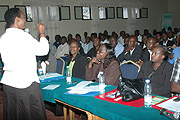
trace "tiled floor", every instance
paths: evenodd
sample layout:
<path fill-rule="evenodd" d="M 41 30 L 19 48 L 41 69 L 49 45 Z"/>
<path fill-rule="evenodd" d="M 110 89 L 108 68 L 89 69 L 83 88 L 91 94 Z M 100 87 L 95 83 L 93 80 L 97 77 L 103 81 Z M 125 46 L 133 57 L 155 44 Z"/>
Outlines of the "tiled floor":
<path fill-rule="evenodd" d="M 48 120 L 64 120 L 64 117 L 62 116 L 55 116 L 54 113 L 53 113 L 50 111 L 46 109 L 46 113 L 47 117 Z M 0 120 L 3 120 L 3 98 L 2 91 L 1 90 L 2 86 L 0 86 Z M 80 120 L 80 116 L 76 114 L 75 113 L 75 117 L 74 120 Z M 68 117 L 68 119 L 69 119 L 69 118 Z"/>

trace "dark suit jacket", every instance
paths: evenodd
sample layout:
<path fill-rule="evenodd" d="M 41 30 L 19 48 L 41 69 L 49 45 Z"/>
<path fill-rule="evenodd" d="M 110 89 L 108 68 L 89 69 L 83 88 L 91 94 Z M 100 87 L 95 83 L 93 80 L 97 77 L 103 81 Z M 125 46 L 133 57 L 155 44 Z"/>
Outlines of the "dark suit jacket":
<path fill-rule="evenodd" d="M 88 57 L 92 57 L 90 58 L 95 57 L 96 57 L 97 51 L 96 52 L 96 47 L 92 47 L 94 48 L 91 48 L 88 52 L 86 56 Z"/>
<path fill-rule="evenodd" d="M 148 76 L 152 73 L 154 69 L 154 65 L 153 62 L 149 61 L 145 62 L 144 62 L 139 73 L 137 78 L 143 78 L 143 80 L 148 79 L 152 80 L 151 81 L 152 90 L 152 94 L 160 95 L 161 96 L 170 97 L 171 91 L 171 86 L 170 88 L 171 84 L 170 79 L 173 68 L 173 65 L 165 61 L 161 64 L 158 68 L 150 78 Z"/>
<path fill-rule="evenodd" d="M 123 62 L 124 60 L 129 61 L 127 60 L 131 60 L 135 62 L 139 60 L 141 57 L 142 52 L 142 48 L 138 45 L 137 44 L 132 54 L 131 56 L 129 52 L 126 54 L 125 55 L 125 51 L 126 47 L 124 50 L 118 57 L 117 60 L 118 58 L 119 62 Z"/>
<path fill-rule="evenodd" d="M 87 57 L 80 54 L 77 54 L 74 60 L 75 61 L 72 71 L 72 77 L 83 79 L 85 79 L 86 67 L 86 66 L 88 63 L 88 59 L 86 58 Z M 68 64 L 66 65 L 69 65 L 72 59 L 72 55 L 68 60 Z"/>
<path fill-rule="evenodd" d="M 166 45 L 166 47 L 173 46 L 175 44 L 174 41 L 169 41 L 169 39 Z M 158 44 L 163 45 L 163 41 L 162 41 Z"/>
<path fill-rule="evenodd" d="M 150 54 L 148 50 L 146 49 L 148 48 L 145 48 L 142 50 L 141 59 L 144 63 L 146 61 L 150 61 Z"/>

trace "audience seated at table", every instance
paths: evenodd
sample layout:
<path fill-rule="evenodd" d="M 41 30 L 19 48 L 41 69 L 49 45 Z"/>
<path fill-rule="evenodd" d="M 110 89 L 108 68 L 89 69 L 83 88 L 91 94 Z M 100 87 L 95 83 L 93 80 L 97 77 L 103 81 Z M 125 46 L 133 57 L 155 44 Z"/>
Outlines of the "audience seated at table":
<path fill-rule="evenodd" d="M 162 41 L 163 41 L 161 36 L 161 32 L 157 32 L 156 35 L 157 42 L 158 44 Z"/>
<path fill-rule="evenodd" d="M 67 38 L 64 36 L 62 36 L 61 40 L 61 44 L 59 45 L 57 50 L 55 54 L 55 56 L 56 58 L 65 56 L 69 54 L 69 45 L 67 43 Z"/>
<path fill-rule="evenodd" d="M 113 47 L 115 54 L 116 58 L 124 51 L 124 47 L 121 43 L 120 41 L 119 43 L 117 37 L 113 36 L 111 37 L 110 37 L 109 41 L 111 46 Z"/>
<path fill-rule="evenodd" d="M 86 80 L 90 80 L 88 81 L 95 80 L 96 82 L 100 82 L 99 81 L 98 75 L 100 71 L 102 71 L 104 72 L 105 82 L 106 85 L 111 85 L 118 86 L 119 80 L 119 78 L 121 74 L 119 64 L 115 57 L 113 49 L 109 44 L 105 43 L 106 44 L 102 44 L 97 52 L 97 54 L 95 58 L 94 56 L 86 67 Z"/>
<path fill-rule="evenodd" d="M 90 37 L 87 36 L 85 39 L 85 43 L 82 44 L 83 49 L 85 54 L 87 54 L 88 51 L 92 48 L 93 48 L 93 42 L 92 42 Z"/>
<path fill-rule="evenodd" d="M 175 93 L 178 93 L 180 96 L 180 75 L 179 77 L 180 73 L 180 70 L 179 72 L 180 68 L 180 58 L 177 58 L 176 62 L 175 63 L 171 77 L 171 91 Z"/>
<path fill-rule="evenodd" d="M 101 44 L 108 43 L 109 43 L 109 42 L 105 34 L 103 34 L 100 36 L 101 42 Z"/>
<path fill-rule="evenodd" d="M 100 38 L 96 37 L 95 39 L 94 37 L 93 43 L 94 47 L 89 50 L 86 56 L 89 57 L 93 58 L 94 57 L 95 57 L 99 48 L 101 43 Z"/>
<path fill-rule="evenodd" d="M 79 42 L 80 48 L 79 52 L 81 55 L 85 55 L 82 45 L 85 44 L 81 41 L 81 37 L 80 34 L 76 34 L 75 36 L 77 41 Z M 72 39 L 73 39 L 73 38 L 72 37 Z M 70 42 L 70 44 L 71 44 L 71 43 Z"/>
<path fill-rule="evenodd" d="M 60 35 L 56 35 L 55 38 L 55 42 L 52 44 L 56 46 L 56 50 L 58 47 L 61 43 L 61 36 Z"/>
<path fill-rule="evenodd" d="M 124 45 L 123 43 L 124 49 L 128 46 L 128 44 L 130 36 L 128 34 L 126 37 L 125 35 L 124 41 Z"/>
<path fill-rule="evenodd" d="M 80 49 L 80 44 L 77 40 L 73 40 L 70 45 L 70 53 L 73 54 L 69 57 L 67 65 L 69 66 L 69 69 L 72 77 L 83 79 L 85 79 L 85 77 L 86 67 L 85 67 L 88 63 L 88 58 L 87 60 L 86 56 L 84 56 L 78 53 Z"/>
<path fill-rule="evenodd" d="M 155 37 L 152 37 L 148 38 L 146 46 L 147 47 L 142 50 L 141 59 L 140 57 L 139 61 L 136 62 L 137 64 L 141 66 L 144 62 L 148 61 L 152 61 L 151 60 L 152 49 L 156 46 L 157 46 L 157 39 Z"/>
<path fill-rule="evenodd" d="M 137 37 L 133 35 L 133 36 L 130 37 L 128 43 L 128 45 L 124 50 L 118 57 L 117 59 L 121 62 L 121 63 L 125 61 L 132 60 L 134 62 L 138 61 L 141 57 L 142 49 L 138 44 L 137 46 L 138 40 L 137 42 Z"/>
<path fill-rule="evenodd" d="M 148 61 L 143 63 L 140 71 L 137 78 L 149 79 L 151 80 L 152 90 L 152 94 L 159 95 L 167 97 L 170 97 L 171 93 L 170 86 L 171 86 L 170 79 L 173 67 L 173 65 L 169 63 L 164 60 L 167 55 L 167 49 L 165 47 L 158 45 L 152 50 L 151 61 Z"/>
<path fill-rule="evenodd" d="M 159 44 L 164 46 L 169 47 L 173 46 L 175 44 L 174 41 L 170 41 L 168 40 L 168 36 L 166 32 L 164 32 L 163 34 L 162 32 L 162 36 L 163 42 L 162 40 Z"/>

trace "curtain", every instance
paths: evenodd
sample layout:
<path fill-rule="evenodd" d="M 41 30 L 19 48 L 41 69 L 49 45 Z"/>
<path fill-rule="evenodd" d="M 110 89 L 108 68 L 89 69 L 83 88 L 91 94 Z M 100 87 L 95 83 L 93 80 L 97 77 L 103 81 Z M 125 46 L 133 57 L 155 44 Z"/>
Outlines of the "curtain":
<path fill-rule="evenodd" d="M 50 42 L 53 43 L 55 35 L 60 34 L 59 31 L 60 31 L 59 20 L 59 7 L 58 9 L 57 5 L 62 5 L 65 3 L 61 0 L 24 0 L 23 3 L 25 5 L 30 5 L 32 14 L 33 24 L 33 30 L 35 35 L 34 35 L 37 39 L 39 36 L 39 34 L 37 30 L 37 23 L 40 22 L 44 24 L 45 26 L 45 32 L 50 38 Z"/>

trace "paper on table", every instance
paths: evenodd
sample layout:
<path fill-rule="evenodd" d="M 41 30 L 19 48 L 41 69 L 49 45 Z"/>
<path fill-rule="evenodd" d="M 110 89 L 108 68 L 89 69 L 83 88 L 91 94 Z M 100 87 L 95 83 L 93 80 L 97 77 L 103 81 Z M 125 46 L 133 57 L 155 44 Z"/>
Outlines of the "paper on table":
<path fill-rule="evenodd" d="M 47 86 L 41 89 L 53 90 L 61 85 L 49 85 Z"/>
<path fill-rule="evenodd" d="M 94 83 L 91 81 L 82 81 L 75 86 L 67 88 L 65 89 L 77 89 L 82 88 L 91 83 Z"/>
<path fill-rule="evenodd" d="M 172 101 L 178 97 L 175 97 L 171 99 L 161 103 L 158 105 L 156 106 L 160 107 L 165 108 L 172 111 L 176 112 L 180 112 L 180 101 L 178 102 Z"/>

